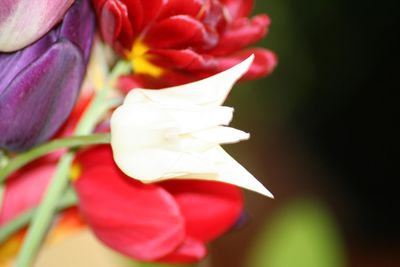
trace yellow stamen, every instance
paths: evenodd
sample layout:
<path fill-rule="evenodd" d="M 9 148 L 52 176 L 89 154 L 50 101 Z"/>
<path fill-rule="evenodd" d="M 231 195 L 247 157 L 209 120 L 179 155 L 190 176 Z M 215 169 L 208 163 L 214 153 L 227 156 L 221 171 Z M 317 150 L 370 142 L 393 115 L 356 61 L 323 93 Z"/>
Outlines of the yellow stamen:
<path fill-rule="evenodd" d="M 133 46 L 131 51 L 129 52 L 128 57 L 130 60 L 135 73 L 148 74 L 154 77 L 159 77 L 163 74 L 163 69 L 158 66 L 155 65 L 148 60 L 146 53 L 149 49 L 139 38 L 138 40 L 136 40 Z"/>
<path fill-rule="evenodd" d="M 73 181 L 74 182 L 78 180 L 81 175 L 81 171 L 82 173 L 81 167 L 78 163 L 74 163 L 71 168 L 70 173 L 70 177 L 71 181 Z"/>

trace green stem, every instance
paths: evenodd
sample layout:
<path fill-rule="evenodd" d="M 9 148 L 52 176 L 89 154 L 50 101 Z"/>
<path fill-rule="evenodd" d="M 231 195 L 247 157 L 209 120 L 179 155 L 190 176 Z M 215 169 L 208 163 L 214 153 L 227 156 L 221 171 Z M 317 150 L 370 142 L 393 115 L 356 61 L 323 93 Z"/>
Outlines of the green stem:
<path fill-rule="evenodd" d="M 110 134 L 93 134 L 95 135 L 81 136 L 76 136 L 65 138 L 60 139 L 56 139 L 42 145 L 36 147 L 16 157 L 8 163 L 5 167 L 0 170 L 0 183 L 3 183 L 8 176 L 13 172 L 30 162 L 50 152 L 63 148 L 72 148 L 84 145 L 102 144 L 106 144 L 110 142 Z"/>
<path fill-rule="evenodd" d="M 0 232 L 0 244 L 4 242 L 11 236 L 29 224 L 30 221 L 35 214 L 38 209 L 35 207 L 23 213 L 17 217 L 1 227 Z M 75 205 L 77 202 L 77 197 L 73 189 L 71 187 L 64 195 L 59 202 L 56 208 L 57 211 L 59 211 Z"/>
<path fill-rule="evenodd" d="M 41 243 L 49 227 L 56 209 L 57 203 L 66 187 L 68 184 L 69 171 L 74 157 L 74 151 L 69 151 L 60 159 L 56 173 L 33 219 L 28 231 L 27 235 L 17 259 L 17 267 L 29 267 L 33 262 L 40 248 Z M 94 129 L 99 120 L 103 115 L 104 110 L 102 107 L 106 102 L 107 91 L 111 87 L 118 76 L 130 70 L 129 64 L 128 66 L 126 62 L 118 62 L 111 72 L 106 84 L 105 88 L 98 91 L 93 101 L 83 115 L 76 128 L 75 135 L 89 135 Z"/>
<path fill-rule="evenodd" d="M 74 156 L 74 152 L 67 152 L 61 159 L 58 164 L 56 172 L 46 193 L 38 208 L 34 218 L 31 224 L 16 262 L 16 267 L 27 267 L 31 265 L 34 260 L 41 243 L 43 240 L 51 221 L 60 197 L 67 187 L 68 185 L 68 175 Z"/>
<path fill-rule="evenodd" d="M 4 166 L 8 164 L 9 158 L 7 154 L 4 150 L 0 149 L 0 169 L 4 167 Z"/>
<path fill-rule="evenodd" d="M 112 71 L 106 83 L 105 87 L 98 91 L 95 97 L 86 111 L 85 116 L 81 119 L 76 128 L 75 135 L 84 135 L 92 132 L 100 118 L 103 116 L 104 112 L 110 108 L 112 104 L 108 104 L 106 100 L 107 94 L 110 88 L 112 87 L 115 80 L 121 74 L 129 72 L 130 68 L 130 63 L 125 61 L 119 61 L 115 66 Z"/>

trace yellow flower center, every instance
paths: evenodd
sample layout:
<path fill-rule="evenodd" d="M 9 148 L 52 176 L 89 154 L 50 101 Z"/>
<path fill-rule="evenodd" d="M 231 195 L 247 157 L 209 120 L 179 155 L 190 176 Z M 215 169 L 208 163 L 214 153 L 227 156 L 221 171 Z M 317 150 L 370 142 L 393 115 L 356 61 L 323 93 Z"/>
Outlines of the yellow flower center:
<path fill-rule="evenodd" d="M 158 66 L 155 65 L 148 60 L 148 55 L 146 55 L 146 52 L 150 49 L 139 39 L 137 39 L 134 44 L 131 51 L 129 52 L 128 57 L 132 64 L 135 73 L 146 74 L 150 75 L 154 77 L 159 77 L 163 74 L 163 69 Z"/>

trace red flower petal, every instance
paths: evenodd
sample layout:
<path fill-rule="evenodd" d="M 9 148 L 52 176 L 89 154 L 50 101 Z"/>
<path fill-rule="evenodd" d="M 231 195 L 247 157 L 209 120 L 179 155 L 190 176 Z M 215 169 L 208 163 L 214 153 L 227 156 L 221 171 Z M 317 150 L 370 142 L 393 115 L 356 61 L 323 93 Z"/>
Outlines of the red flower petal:
<path fill-rule="evenodd" d="M 97 237 L 109 246 L 122 253 L 140 260 L 154 260 L 171 253 L 184 241 L 184 220 L 175 201 L 170 194 L 160 187 L 153 185 L 145 185 L 124 175 L 114 163 L 110 146 L 99 146 L 79 154 L 77 161 L 81 167 L 82 174 L 75 184 L 79 199 L 79 207 L 86 222 L 90 225 Z"/>
<path fill-rule="evenodd" d="M 99 20 L 101 32 L 104 39 L 108 44 L 113 45 L 117 52 L 123 55 L 130 50 L 133 44 L 135 35 L 134 30 L 129 19 L 129 15 L 125 5 L 119 1 L 107 1 L 98 13 L 97 13 Z"/>
<path fill-rule="evenodd" d="M 168 17 L 179 15 L 187 15 L 193 17 L 197 17 L 203 6 L 204 5 L 203 0 L 187 0 L 183 3 L 182 4 L 182 0 L 169 0 L 162 8 L 162 9 L 158 17 L 158 21 L 164 19 Z"/>
<path fill-rule="evenodd" d="M 220 0 L 220 2 L 224 4 L 228 10 L 233 20 L 237 18 L 244 17 L 248 16 L 250 14 L 253 7 L 253 0 Z"/>
<path fill-rule="evenodd" d="M 209 181 L 181 180 L 170 180 L 159 184 L 172 194 L 179 206 L 186 222 L 186 229 L 188 237 L 204 242 L 212 240 L 219 236 L 232 227 L 240 215 L 242 209 L 243 203 L 241 192 L 237 187 L 223 183 Z"/>
<path fill-rule="evenodd" d="M 135 88 L 157 89 L 168 87 L 167 86 L 164 79 L 159 79 L 149 75 L 145 74 L 135 74 L 131 75 L 128 75 L 120 76 L 118 80 L 117 87 L 122 93 L 126 94 L 130 91 Z"/>
<path fill-rule="evenodd" d="M 161 48 L 179 49 L 189 47 L 199 47 L 203 49 L 215 46 L 218 40 L 218 35 L 214 32 L 208 32 L 202 23 L 191 17 L 184 15 L 178 15 L 163 20 L 157 23 L 152 27 L 149 30 L 144 38 L 144 43 L 154 49 Z"/>
<path fill-rule="evenodd" d="M 249 70 L 242 78 L 244 80 L 255 79 L 260 78 L 266 75 L 271 73 L 277 65 L 277 58 L 275 54 L 271 51 L 260 48 L 254 48 L 246 50 L 224 57 L 215 58 L 218 62 L 218 68 L 215 72 L 219 72 L 227 69 L 241 62 L 245 59 L 252 54 L 254 54 L 255 58 Z"/>
<path fill-rule="evenodd" d="M 42 198 L 53 174 L 54 173 L 58 157 L 57 154 L 53 154 L 35 161 L 14 173 L 7 179 L 0 215 L 0 224 L 6 223 L 22 213 L 38 205 Z"/>
<path fill-rule="evenodd" d="M 170 254 L 156 261 L 166 263 L 193 263 L 197 262 L 205 257 L 207 253 L 207 250 L 203 243 L 193 239 L 188 238 L 173 252 Z"/>
<path fill-rule="evenodd" d="M 207 53 L 217 56 L 220 55 L 226 55 L 232 53 L 252 44 L 260 40 L 264 37 L 267 32 L 270 21 L 269 17 L 266 15 L 260 15 L 256 16 L 250 20 L 246 18 L 242 18 L 235 21 L 221 36 L 217 46 Z"/>
<path fill-rule="evenodd" d="M 132 25 L 133 31 L 137 34 L 141 32 L 153 22 L 157 17 L 165 2 L 164 0 L 148 0 L 144 1 L 140 0 L 132 0 L 128 1 L 122 1 L 126 7 Z"/>
<path fill-rule="evenodd" d="M 151 59 L 151 62 L 157 65 L 167 69 L 177 69 L 187 71 L 195 71 L 202 70 L 200 71 L 208 70 L 212 69 L 216 67 L 216 62 L 213 57 L 199 54 L 194 51 L 190 49 L 175 50 L 171 49 L 160 49 L 156 50 L 150 50 L 148 53 Z"/>

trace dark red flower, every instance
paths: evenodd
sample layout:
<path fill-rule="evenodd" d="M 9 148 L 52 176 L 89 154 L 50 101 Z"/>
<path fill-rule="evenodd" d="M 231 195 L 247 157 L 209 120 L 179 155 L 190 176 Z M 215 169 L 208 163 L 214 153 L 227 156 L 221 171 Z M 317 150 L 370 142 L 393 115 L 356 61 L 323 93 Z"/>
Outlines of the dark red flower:
<path fill-rule="evenodd" d="M 244 78 L 249 79 L 259 78 L 271 72 L 276 64 L 276 56 L 270 51 L 260 48 L 245 48 L 264 37 L 270 24 L 270 18 L 266 15 L 258 15 L 251 18 L 246 17 L 250 14 L 253 4 L 253 0 L 148 0 L 144 1 L 136 0 L 92 0 L 95 7 L 102 35 L 105 41 L 112 46 L 120 55 L 133 61 L 135 71 L 134 75 L 126 77 L 122 80 L 122 87 L 142 85 L 160 87 L 181 84 L 209 76 L 229 68 L 245 59 L 251 54 L 255 54 L 256 58 L 251 68 Z"/>
<path fill-rule="evenodd" d="M 146 185 L 124 175 L 114 163 L 110 146 L 99 146 L 83 152 L 78 155 L 75 167 L 81 171 L 75 186 L 79 199 L 79 208 L 85 220 L 99 239 L 112 248 L 124 254 L 139 260 L 165 262 L 194 262 L 203 258 L 206 254 L 205 242 L 212 240 L 228 230 L 236 221 L 240 214 L 242 207 L 242 197 L 239 189 L 233 186 L 216 182 L 194 181 L 190 180 L 180 181 L 171 181 Z"/>

